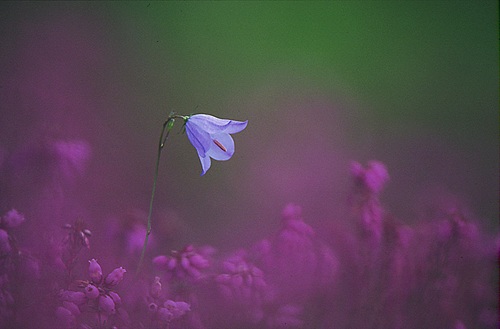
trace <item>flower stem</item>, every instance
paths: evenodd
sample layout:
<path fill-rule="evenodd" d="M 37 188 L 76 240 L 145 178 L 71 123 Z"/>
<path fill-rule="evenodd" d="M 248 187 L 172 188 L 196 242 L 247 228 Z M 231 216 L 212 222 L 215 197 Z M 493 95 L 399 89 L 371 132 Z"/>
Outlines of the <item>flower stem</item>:
<path fill-rule="evenodd" d="M 138 265 L 136 272 L 136 276 L 138 276 L 140 272 L 144 258 L 147 245 L 151 231 L 151 219 L 154 199 L 158 175 L 161 152 L 163 148 L 168 137 L 170 131 L 173 126 L 174 121 L 177 116 L 175 115 L 170 115 L 168 119 L 164 122 L 159 140 L 158 151 L 155 168 L 153 185 L 152 190 L 147 221 L 147 226 L 146 233 L 142 250 Z"/>

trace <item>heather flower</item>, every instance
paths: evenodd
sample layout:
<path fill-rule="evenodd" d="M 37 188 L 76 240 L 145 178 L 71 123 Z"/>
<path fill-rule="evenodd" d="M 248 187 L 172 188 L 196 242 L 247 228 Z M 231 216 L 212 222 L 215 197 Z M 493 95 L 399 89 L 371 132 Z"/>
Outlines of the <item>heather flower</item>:
<path fill-rule="evenodd" d="M 151 286 L 150 289 L 150 295 L 154 298 L 159 298 L 161 293 L 162 287 L 162 285 L 160 281 L 160 278 L 156 276 L 154 279 L 154 281 Z"/>
<path fill-rule="evenodd" d="M 128 315 L 125 310 L 120 307 L 122 303 L 121 297 L 112 289 L 122 281 L 126 270 L 121 267 L 117 268 L 107 275 L 103 281 L 102 269 L 95 259 L 89 260 L 89 267 L 88 271 L 90 280 L 75 280 L 83 291 L 77 291 L 63 290 L 59 293 L 59 297 L 64 306 L 71 310 L 71 306 L 67 307 L 66 302 L 70 302 L 82 307 L 86 310 L 91 312 L 99 326 L 105 323 L 109 324 L 114 321 L 118 320 L 124 323 L 128 323 Z M 80 314 L 73 309 L 72 312 L 78 322 L 82 321 Z M 84 323 L 79 323 L 83 329 L 87 325 Z M 64 310 L 58 310 L 62 315 L 66 314 Z"/>
<path fill-rule="evenodd" d="M 64 224 L 64 228 L 69 230 L 68 234 L 64 240 L 64 243 L 68 245 L 69 248 L 74 249 L 78 251 L 83 247 L 90 248 L 89 238 L 92 234 L 90 230 L 85 228 L 85 224 L 82 220 L 78 220 L 73 224 Z"/>
<path fill-rule="evenodd" d="M 183 302 L 176 302 L 171 300 L 167 300 L 162 307 L 157 308 L 157 315 L 159 320 L 168 323 L 183 316 L 186 312 L 190 311 L 190 304 Z"/>
<path fill-rule="evenodd" d="M 61 255 L 54 260 L 60 265 L 61 261 L 69 276 L 71 276 L 71 273 L 76 263 L 78 255 L 83 248 L 90 249 L 90 243 L 89 239 L 92 234 L 90 230 L 86 228 L 84 223 L 82 220 L 78 220 L 73 224 L 66 224 L 62 227 L 68 230 L 68 233 L 63 240 L 61 246 L 57 246 L 57 252 Z"/>
<path fill-rule="evenodd" d="M 201 278 L 203 270 L 209 267 L 209 261 L 201 255 L 195 251 L 194 247 L 190 245 L 185 248 L 181 251 L 172 251 L 170 256 L 161 255 L 154 258 L 153 263 L 158 269 L 166 271 L 171 277 L 182 279 L 188 278 L 190 279 L 197 280 Z"/>
<path fill-rule="evenodd" d="M 7 228 L 11 228 L 19 226 L 25 220 L 24 216 L 14 209 L 12 209 L 3 216 L 1 220 L 2 225 Z"/>
<path fill-rule="evenodd" d="M 355 179 L 357 184 L 364 187 L 369 191 L 373 193 L 380 193 L 383 188 L 385 184 L 389 179 L 389 176 L 386 168 L 384 164 L 378 161 L 369 161 L 365 170 L 360 163 L 356 162 L 351 162 L 351 174 Z"/>
<path fill-rule="evenodd" d="M 109 315 L 111 314 L 115 314 L 116 310 L 115 309 L 115 304 L 112 298 L 108 295 L 103 295 L 99 296 L 99 308 L 104 312 Z"/>
<path fill-rule="evenodd" d="M 161 283 L 159 277 L 155 277 L 155 278 L 150 288 L 150 293 L 148 299 L 149 302 L 148 307 L 148 311 L 151 317 L 151 321 L 154 322 L 170 323 L 171 321 L 181 317 L 187 312 L 190 311 L 190 304 L 185 302 L 179 301 L 168 300 L 164 301 L 164 299 L 160 296 L 161 292 Z"/>
<path fill-rule="evenodd" d="M 351 162 L 351 174 L 354 180 L 355 186 L 354 193 L 351 195 L 350 200 L 354 210 L 358 212 L 362 220 L 362 225 L 365 232 L 369 232 L 375 239 L 374 241 L 380 241 L 383 229 L 382 224 L 384 213 L 383 209 L 379 201 L 379 195 L 389 178 L 387 170 L 384 164 L 378 161 L 369 161 L 366 168 L 357 162 Z"/>
<path fill-rule="evenodd" d="M 237 121 L 217 118 L 213 116 L 205 114 L 197 114 L 186 117 L 185 122 L 186 131 L 188 138 L 197 151 L 202 167 L 202 171 L 201 175 L 205 174 L 211 166 L 211 157 L 215 160 L 222 161 L 230 159 L 234 153 L 234 142 L 230 134 L 237 133 L 246 128 L 248 121 Z"/>
<path fill-rule="evenodd" d="M 97 287 L 91 284 L 89 284 L 84 288 L 85 290 L 85 294 L 87 298 L 92 299 L 96 299 L 99 295 L 100 293 Z"/>
<path fill-rule="evenodd" d="M 94 283 L 100 283 L 102 279 L 103 276 L 101 267 L 98 262 L 94 259 L 91 259 L 89 262 L 89 267 L 88 272 L 89 270 L 89 275 L 91 279 Z"/>
<path fill-rule="evenodd" d="M 167 300 L 164 304 L 163 306 L 168 309 L 171 313 L 174 319 L 183 316 L 186 312 L 190 311 L 190 304 L 181 301 L 177 302 L 171 300 Z"/>
<path fill-rule="evenodd" d="M 171 321 L 173 317 L 172 313 L 168 309 L 164 307 L 161 307 L 157 309 L 157 319 L 163 322 L 167 322 L 167 323 Z"/>
<path fill-rule="evenodd" d="M 78 316 L 82 313 L 81 312 L 78 306 L 74 303 L 66 301 L 63 301 L 63 307 L 64 307 L 69 310 L 74 316 Z"/>
<path fill-rule="evenodd" d="M 115 304 L 116 305 L 121 305 L 122 301 L 120 296 L 115 292 L 111 291 L 108 293 L 110 297 L 111 297 Z"/>
<path fill-rule="evenodd" d="M 265 295 L 267 287 L 262 270 L 252 264 L 246 262 L 241 255 L 236 255 L 226 259 L 223 263 L 223 268 L 222 273 L 216 276 L 215 281 L 218 283 L 222 293 L 227 299 L 237 301 L 244 304 L 253 304 L 252 306 L 258 307 Z"/>
<path fill-rule="evenodd" d="M 121 267 L 115 269 L 106 277 L 105 282 L 108 286 L 115 286 L 120 283 L 123 279 L 124 275 L 125 272 L 126 274 L 126 270 Z"/>
<path fill-rule="evenodd" d="M 290 202 L 282 209 L 282 227 L 275 236 L 261 241 L 253 248 L 256 254 L 258 266 L 266 273 L 266 281 L 277 290 L 279 297 L 284 299 L 295 298 L 297 302 L 317 292 L 324 293 L 332 284 L 340 263 L 330 247 L 323 243 L 317 238 L 314 229 L 303 220 L 301 207 Z"/>
<path fill-rule="evenodd" d="M 312 227 L 305 223 L 302 217 L 302 210 L 300 206 L 293 204 L 287 204 L 282 213 L 282 228 L 278 234 L 276 241 L 276 246 L 278 250 L 279 256 L 290 256 L 301 262 L 304 267 L 310 268 L 311 262 L 313 257 L 312 253 L 313 249 L 313 240 L 315 233 Z"/>
<path fill-rule="evenodd" d="M 283 208 L 282 215 L 284 227 L 287 230 L 293 231 L 295 233 L 304 236 L 313 237 L 315 233 L 313 229 L 307 224 L 303 221 L 302 216 L 302 208 L 296 204 L 290 203 Z"/>

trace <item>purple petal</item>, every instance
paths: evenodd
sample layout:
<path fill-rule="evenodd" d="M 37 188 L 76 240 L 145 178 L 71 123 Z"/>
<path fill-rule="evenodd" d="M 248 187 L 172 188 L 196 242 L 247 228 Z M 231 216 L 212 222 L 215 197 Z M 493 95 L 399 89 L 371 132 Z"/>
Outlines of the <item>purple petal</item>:
<path fill-rule="evenodd" d="M 185 125 L 188 138 L 197 151 L 200 157 L 204 157 L 206 153 L 210 148 L 212 141 L 208 132 L 207 132 L 195 124 L 193 124 L 188 120 Z"/>
<path fill-rule="evenodd" d="M 211 160 L 209 156 L 207 154 L 205 157 L 199 156 L 202 167 L 202 171 L 201 176 L 202 176 L 208 171 L 211 166 Z"/>
<path fill-rule="evenodd" d="M 220 133 L 216 134 L 211 135 L 212 140 L 212 144 L 210 148 L 207 152 L 207 155 L 216 160 L 221 161 L 229 160 L 234 153 L 234 142 L 232 138 L 229 134 L 225 133 Z"/>
<path fill-rule="evenodd" d="M 238 121 L 234 120 L 222 119 L 209 115 L 205 114 L 197 114 L 192 116 L 188 119 L 187 123 L 192 122 L 190 123 L 199 127 L 205 131 L 211 134 L 223 132 L 226 133 L 236 133 L 241 131 L 246 128 L 248 121 Z"/>

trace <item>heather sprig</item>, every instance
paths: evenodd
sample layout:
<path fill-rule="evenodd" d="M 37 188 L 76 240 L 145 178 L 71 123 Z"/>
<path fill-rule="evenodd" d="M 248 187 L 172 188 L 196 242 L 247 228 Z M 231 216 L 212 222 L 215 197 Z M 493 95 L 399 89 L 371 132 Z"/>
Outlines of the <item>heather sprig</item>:
<path fill-rule="evenodd" d="M 92 235 L 91 231 L 87 227 L 83 220 L 79 219 L 72 224 L 66 224 L 62 227 L 67 230 L 67 234 L 63 239 L 60 249 L 61 254 L 60 257 L 61 260 L 64 265 L 67 275 L 68 280 L 71 281 L 72 279 L 72 272 L 76 264 L 79 255 L 82 249 L 90 249 L 90 238 Z"/>
<path fill-rule="evenodd" d="M 115 289 L 123 280 L 126 270 L 121 267 L 116 268 L 104 277 L 100 264 L 94 258 L 89 261 L 88 273 L 90 280 L 77 280 L 76 283 L 77 290 L 61 290 L 58 295 L 62 305 L 56 309 L 56 315 L 61 324 L 63 324 L 68 328 L 72 328 L 77 324 L 85 325 L 91 328 L 98 328 L 109 327 L 114 324 L 119 323 L 127 325 L 129 321 L 128 314 L 125 309 L 121 307 L 122 303 L 122 299 Z"/>
<path fill-rule="evenodd" d="M 153 282 L 150 287 L 148 298 L 147 298 L 149 318 L 149 323 L 148 328 L 156 328 L 165 327 L 170 328 L 171 322 L 178 319 L 191 310 L 191 306 L 189 303 L 182 301 L 175 301 L 168 299 L 162 291 L 162 284 L 159 277 L 155 277 Z"/>

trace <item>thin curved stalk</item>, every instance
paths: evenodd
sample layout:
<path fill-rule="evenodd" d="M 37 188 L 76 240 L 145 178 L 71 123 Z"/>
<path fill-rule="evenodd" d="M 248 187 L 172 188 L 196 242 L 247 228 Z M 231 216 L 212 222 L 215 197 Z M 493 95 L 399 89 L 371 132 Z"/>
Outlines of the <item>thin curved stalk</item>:
<path fill-rule="evenodd" d="M 173 125 L 174 117 L 170 116 L 167 121 L 163 124 L 162 130 L 159 141 L 157 158 L 156 161 L 152 191 L 151 196 L 147 221 L 147 226 L 146 233 L 142 250 L 138 265 L 136 272 L 136 276 L 138 276 L 140 272 L 143 263 L 146 250 L 149 238 L 151 231 L 151 219 L 156 186 L 158 178 L 159 165 L 161 156 L 161 152 L 164 146 L 169 134 L 170 130 Z"/>

